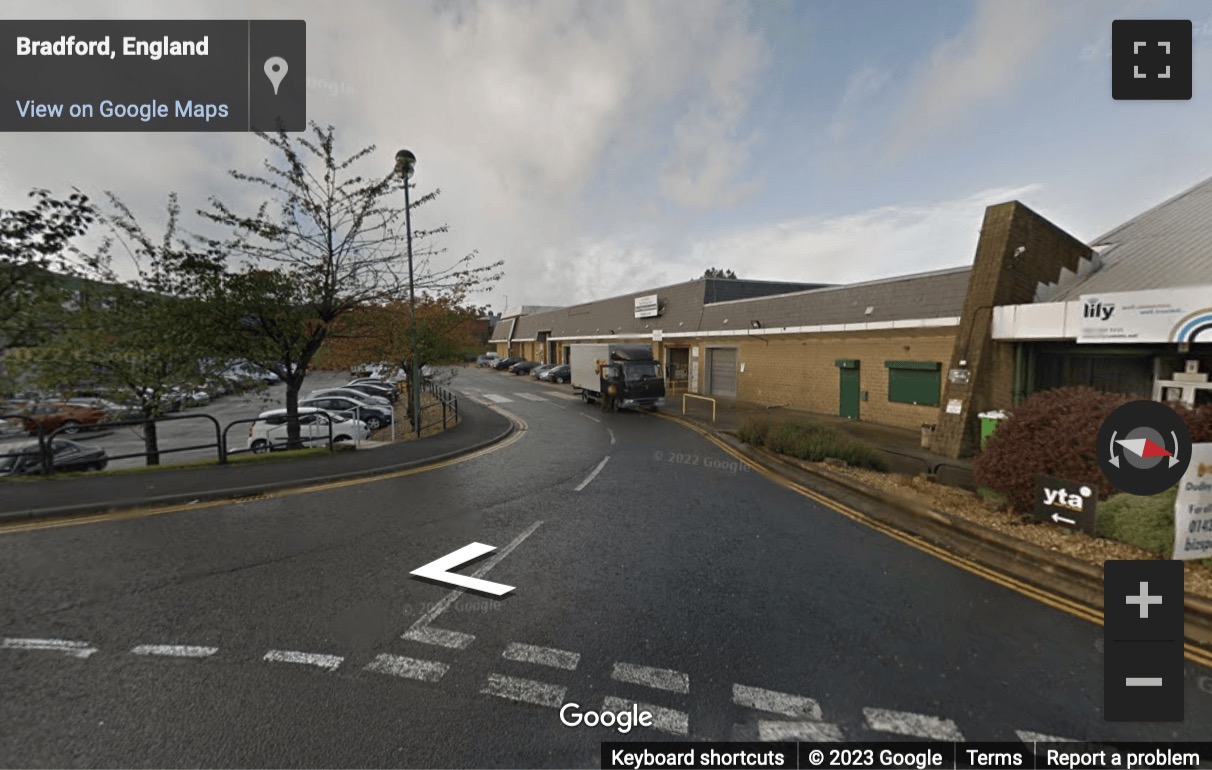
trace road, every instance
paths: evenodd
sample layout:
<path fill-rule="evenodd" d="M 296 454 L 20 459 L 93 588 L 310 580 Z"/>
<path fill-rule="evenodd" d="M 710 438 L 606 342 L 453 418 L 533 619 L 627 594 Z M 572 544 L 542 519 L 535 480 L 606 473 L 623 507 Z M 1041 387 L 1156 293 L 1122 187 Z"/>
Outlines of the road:
<path fill-rule="evenodd" d="M 8 767 L 240 767 L 597 767 L 603 740 L 896 739 L 906 734 L 950 740 L 1014 741 L 1030 732 L 1081 741 L 1203 739 L 1212 720 L 1212 671 L 1189 664 L 1185 724 L 1120 724 L 1103 722 L 1101 628 L 1025 597 L 872 531 L 748 469 L 691 430 L 649 414 L 604 414 L 571 398 L 568 389 L 472 368 L 455 379 L 455 389 L 517 415 L 526 429 L 495 451 L 424 473 L 189 511 L 0 535 L 0 622 L 1 762 Z M 473 541 L 500 549 L 464 572 L 517 588 L 499 601 L 409 578 L 408 572 Z M 656 725 L 628 732 L 561 725 L 557 705 L 618 709 L 633 701 L 654 714 Z M 28 639 L 61 640 L 75 647 L 31 643 Z"/>

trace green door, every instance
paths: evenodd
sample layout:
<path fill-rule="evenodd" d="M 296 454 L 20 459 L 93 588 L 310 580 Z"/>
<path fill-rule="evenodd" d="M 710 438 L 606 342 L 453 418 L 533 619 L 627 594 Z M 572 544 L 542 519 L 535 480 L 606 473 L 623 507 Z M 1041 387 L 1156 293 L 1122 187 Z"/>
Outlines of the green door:
<path fill-rule="evenodd" d="M 860 397 L 860 382 L 859 369 L 856 362 L 853 366 L 843 366 L 839 368 L 840 382 L 839 405 L 839 415 L 849 419 L 859 419 Z"/>

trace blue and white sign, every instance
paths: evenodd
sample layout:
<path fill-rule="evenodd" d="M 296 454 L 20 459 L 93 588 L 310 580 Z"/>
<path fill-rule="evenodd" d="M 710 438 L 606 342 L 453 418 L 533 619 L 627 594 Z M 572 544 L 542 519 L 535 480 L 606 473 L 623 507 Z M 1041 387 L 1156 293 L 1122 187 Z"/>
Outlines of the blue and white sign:
<path fill-rule="evenodd" d="M 1212 286 L 1201 286 L 1080 296 L 1081 314 L 1077 337 L 1077 343 L 1179 343 L 1212 342 Z"/>

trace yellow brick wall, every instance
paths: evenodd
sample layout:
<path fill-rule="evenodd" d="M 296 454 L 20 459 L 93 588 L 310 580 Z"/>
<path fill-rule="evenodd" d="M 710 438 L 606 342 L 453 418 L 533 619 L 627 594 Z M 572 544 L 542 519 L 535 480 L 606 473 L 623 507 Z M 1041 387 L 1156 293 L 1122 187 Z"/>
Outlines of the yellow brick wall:
<path fill-rule="evenodd" d="M 744 372 L 738 372 L 737 400 L 766 405 L 780 405 L 832 415 L 839 413 L 840 375 L 835 360 L 856 359 L 860 361 L 860 388 L 869 395 L 859 406 L 860 420 L 917 430 L 924 423 L 938 423 L 939 407 L 888 402 L 888 360 L 936 361 L 941 363 L 940 379 L 944 380 L 954 341 L 954 328 L 914 330 L 895 330 L 896 337 L 883 332 L 861 332 L 767 337 L 766 341 L 750 338 L 699 340 L 699 392 L 703 393 L 706 380 L 706 345 L 738 347 L 738 364 L 745 364 Z"/>

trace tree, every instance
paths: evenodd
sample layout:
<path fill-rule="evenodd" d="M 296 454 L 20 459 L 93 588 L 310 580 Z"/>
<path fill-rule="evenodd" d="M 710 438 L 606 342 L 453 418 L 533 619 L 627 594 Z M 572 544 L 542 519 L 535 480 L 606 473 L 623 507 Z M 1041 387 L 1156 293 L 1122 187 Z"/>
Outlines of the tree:
<path fill-rule="evenodd" d="M 206 376 L 199 363 L 215 355 L 217 337 L 213 313 L 191 293 L 193 274 L 185 268 L 197 260 L 214 259 L 177 235 L 180 210 L 175 194 L 169 196 L 164 236 L 157 241 L 142 228 L 129 208 L 112 193 L 108 193 L 114 212 L 102 218 L 110 233 L 92 261 L 99 279 L 82 283 L 69 301 L 54 313 L 55 335 L 31 354 L 42 384 L 51 387 L 75 389 L 84 386 L 101 390 L 116 399 L 133 405 L 143 420 L 142 431 L 148 465 L 160 464 L 156 419 L 169 411 L 182 389 L 194 389 Z M 135 279 L 121 280 L 114 266 L 114 249 L 120 248 L 134 265 Z"/>
<path fill-rule="evenodd" d="M 310 135 L 257 134 L 268 144 L 273 157 L 265 161 L 263 173 L 255 175 L 233 170 L 229 174 L 267 197 L 254 213 L 238 213 L 220 199 L 211 197 L 211 209 L 198 212 L 206 219 L 231 231 L 227 240 L 210 242 L 214 250 L 244 261 L 236 267 L 227 262 L 197 265 L 203 274 L 216 267 L 223 273 L 220 283 L 201 282 L 211 288 L 209 299 L 223 309 L 234 333 L 229 338 L 250 360 L 276 373 L 286 385 L 289 446 L 299 446 L 298 397 L 312 362 L 337 322 L 360 308 L 400 300 L 406 295 L 408 270 L 404 252 L 402 181 L 386 174 L 359 176 L 355 166 L 371 157 L 375 147 L 369 146 L 341 160 L 336 155 L 335 129 L 312 123 Z M 444 268 L 435 267 L 434 260 L 445 251 L 431 245 L 432 237 L 447 231 L 445 226 L 414 232 L 416 286 L 419 290 L 464 292 L 498 279 L 501 262 L 477 267 L 475 251 Z M 413 210 L 433 201 L 441 192 L 437 189 L 412 201 Z"/>
<path fill-rule="evenodd" d="M 737 279 L 737 275 L 731 270 L 719 269 L 712 267 L 706 270 L 702 277 L 705 278 L 716 278 Z"/>
<path fill-rule="evenodd" d="M 35 345 L 45 337 L 45 314 L 63 300 L 65 289 L 64 274 L 81 272 L 84 266 L 72 244 L 73 240 L 85 234 L 98 215 L 88 197 L 76 190 L 65 199 L 53 197 L 48 190 L 35 189 L 28 194 L 38 202 L 31 208 L 22 210 L 0 210 L 0 359 L 11 349 Z"/>

